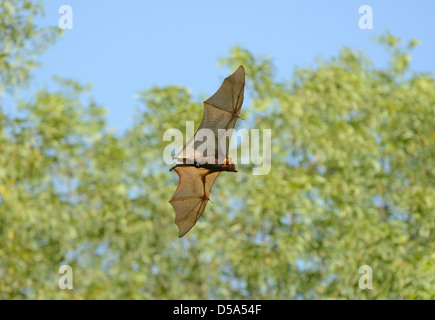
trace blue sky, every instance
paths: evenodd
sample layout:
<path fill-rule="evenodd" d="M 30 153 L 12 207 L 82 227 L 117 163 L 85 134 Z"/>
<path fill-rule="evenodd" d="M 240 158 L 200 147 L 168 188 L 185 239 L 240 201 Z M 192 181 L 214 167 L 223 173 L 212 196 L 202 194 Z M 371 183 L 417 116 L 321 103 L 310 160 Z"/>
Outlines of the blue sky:
<path fill-rule="evenodd" d="M 341 47 L 346 46 L 363 50 L 378 65 L 384 65 L 388 58 L 383 49 L 373 42 L 373 38 L 387 31 L 407 41 L 414 38 L 421 39 L 421 44 L 413 52 L 412 69 L 435 72 L 435 1 L 429 0 L 400 1 L 396 0 L 370 1 L 343 0 L 335 1 L 308 0 L 302 1 L 258 1 L 250 0 L 228 1 L 155 1 L 133 0 L 118 1 L 112 0 L 44 0 L 46 15 L 39 23 L 46 25 L 57 25 L 61 16 L 58 12 L 60 6 L 66 4 L 73 8 L 73 30 L 66 30 L 65 35 L 40 58 L 43 66 L 34 72 L 35 86 L 41 86 L 50 82 L 53 75 L 60 75 L 93 84 L 92 94 L 100 104 L 107 108 L 109 127 L 122 131 L 132 124 L 135 106 L 139 104 L 135 98 L 136 93 L 155 85 L 179 85 L 191 88 L 193 95 L 209 95 L 215 92 L 229 71 L 217 68 L 217 58 L 228 55 L 228 49 L 237 43 L 253 53 L 272 57 L 278 71 L 278 78 L 290 78 L 294 68 L 313 64 L 319 55 L 327 58 L 337 54 Z M 357 26 L 360 15 L 358 10 L 361 5 L 370 5 L 373 10 L 373 30 L 362 30 Z"/>

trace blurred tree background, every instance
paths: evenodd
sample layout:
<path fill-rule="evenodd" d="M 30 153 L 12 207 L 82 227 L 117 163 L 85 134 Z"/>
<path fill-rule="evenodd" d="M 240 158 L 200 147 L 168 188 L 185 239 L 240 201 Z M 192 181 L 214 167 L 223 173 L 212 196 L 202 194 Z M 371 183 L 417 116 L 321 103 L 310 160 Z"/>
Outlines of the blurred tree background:
<path fill-rule="evenodd" d="M 186 120 L 201 121 L 203 104 L 193 98 L 188 88 L 174 86 L 154 87 L 139 93 L 141 105 L 135 124 L 125 133 L 114 133 L 107 129 L 104 108 L 93 99 L 88 85 L 57 77 L 57 90 L 42 88 L 29 99 L 20 98 L 20 91 L 31 83 L 31 71 L 37 64 L 37 57 L 61 34 L 55 29 L 38 27 L 34 21 L 43 8 L 33 2 L 22 0 L 11 2 L 0 0 L 0 7 L 0 246 L 0 299 L 246 299 L 435 299 L 435 82 L 432 74 L 416 74 L 409 69 L 410 51 L 418 42 L 405 43 L 388 33 L 378 40 L 391 54 L 390 64 L 383 68 L 376 68 L 363 53 L 346 48 L 329 61 L 320 60 L 312 67 L 298 69 L 287 79 L 277 81 L 274 63 L 269 57 L 256 56 L 241 47 L 231 47 L 230 55 L 219 62 L 231 72 L 242 63 L 247 73 L 247 98 L 243 110 L 245 128 L 272 128 L 272 169 L 267 176 L 253 176 L 251 166 L 239 165 L 239 174 L 221 174 L 212 192 L 212 200 L 202 218 L 185 238 L 179 239 L 173 209 L 168 202 L 179 179 L 162 160 L 162 153 L 168 142 L 162 142 L 163 132 L 170 127 L 184 131 Z M 74 290 L 59 290 L 59 265 L 70 264 L 74 273 Z M 358 285 L 361 265 L 370 265 L 373 271 L 373 290 L 361 290 Z M 5 112 L 5 103 L 17 100 L 13 112 Z"/>

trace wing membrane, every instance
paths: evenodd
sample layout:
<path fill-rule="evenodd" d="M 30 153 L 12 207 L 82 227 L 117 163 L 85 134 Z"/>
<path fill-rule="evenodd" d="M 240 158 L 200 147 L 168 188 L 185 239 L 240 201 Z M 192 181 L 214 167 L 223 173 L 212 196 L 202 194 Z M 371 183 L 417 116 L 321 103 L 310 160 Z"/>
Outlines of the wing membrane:
<path fill-rule="evenodd" d="M 175 157 L 177 159 L 194 159 L 202 157 L 213 157 L 217 158 L 218 140 L 218 129 L 234 129 L 236 123 L 239 116 L 244 97 L 245 74 L 243 66 L 240 66 L 234 73 L 225 79 L 218 91 L 204 102 L 204 109 L 203 118 L 198 130 L 203 129 L 208 129 L 213 132 L 215 140 L 215 146 L 214 154 L 209 154 L 205 155 L 197 152 L 196 147 L 199 141 L 195 141 L 197 131 L 191 139 Z M 226 146 L 225 155 L 227 158 L 229 149 L 229 142 Z"/>
<path fill-rule="evenodd" d="M 175 221 L 179 229 L 179 237 L 184 236 L 196 223 L 203 213 L 209 199 L 211 190 L 214 183 L 220 172 L 213 171 L 203 168 L 197 168 L 193 166 L 185 165 L 179 165 L 174 169 L 179 177 L 179 184 L 173 196 L 170 201 L 176 212 Z"/>

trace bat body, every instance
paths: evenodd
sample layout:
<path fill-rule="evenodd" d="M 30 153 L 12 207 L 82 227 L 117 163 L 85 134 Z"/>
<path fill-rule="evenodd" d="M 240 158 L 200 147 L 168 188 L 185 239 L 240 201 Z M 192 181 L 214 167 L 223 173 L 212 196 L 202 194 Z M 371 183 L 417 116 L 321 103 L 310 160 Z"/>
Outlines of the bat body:
<path fill-rule="evenodd" d="M 234 128 L 239 117 L 244 95 L 245 73 L 241 65 L 233 74 L 226 78 L 217 92 L 204 102 L 204 112 L 202 122 L 192 138 L 174 158 L 181 162 L 172 168 L 179 176 L 179 184 L 170 202 L 176 212 L 175 221 L 179 229 L 179 237 L 184 236 L 196 223 L 203 213 L 210 196 L 211 189 L 216 179 L 222 171 L 238 172 L 235 166 L 228 157 L 229 143 L 225 137 L 223 146 L 221 136 Z M 208 139 L 204 142 L 202 133 L 207 133 Z"/>
<path fill-rule="evenodd" d="M 218 163 L 218 158 L 204 157 L 203 158 L 197 159 L 193 159 L 191 162 L 193 161 L 193 163 L 187 163 L 186 159 L 182 159 L 183 161 L 183 165 L 179 164 L 178 164 L 170 169 L 170 171 L 171 171 L 178 167 L 187 166 L 193 166 L 199 168 L 201 167 L 213 171 L 217 172 L 218 171 L 238 172 L 235 166 L 236 165 L 232 163 L 230 159 L 226 158 L 224 163 Z"/>

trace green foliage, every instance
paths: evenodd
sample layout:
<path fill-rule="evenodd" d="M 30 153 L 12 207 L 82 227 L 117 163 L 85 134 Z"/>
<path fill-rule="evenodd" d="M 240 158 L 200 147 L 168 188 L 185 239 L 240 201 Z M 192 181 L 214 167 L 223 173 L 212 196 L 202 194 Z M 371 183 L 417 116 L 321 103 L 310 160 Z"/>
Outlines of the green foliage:
<path fill-rule="evenodd" d="M 155 87 L 138 94 L 141 104 L 135 124 L 124 134 L 115 134 L 106 128 L 104 109 L 90 95 L 91 88 L 71 80 L 58 78 L 58 90 L 41 89 L 29 100 L 19 102 L 15 116 L 7 116 L 0 111 L 0 299 L 194 299 L 198 298 L 311 299 L 433 299 L 435 290 L 435 79 L 430 75 L 412 73 L 409 69 L 409 50 L 417 43 L 413 41 L 403 49 L 398 49 L 399 40 L 388 33 L 379 40 L 391 51 L 391 64 L 385 68 L 377 69 L 363 53 L 344 48 L 336 58 L 320 62 L 314 68 L 298 68 L 289 80 L 277 82 L 272 58 L 255 56 L 243 48 L 232 47 L 230 56 L 220 61 L 232 71 L 240 64 L 245 65 L 250 104 L 243 107 L 248 128 L 272 129 L 272 170 L 266 176 L 253 176 L 251 166 L 239 165 L 239 174 L 222 174 L 211 193 L 213 201 L 192 231 L 184 238 L 178 240 L 173 209 L 168 202 L 176 187 L 177 178 L 163 162 L 162 153 L 168 143 L 161 140 L 167 128 L 185 129 L 185 120 L 194 120 L 198 126 L 203 106 L 183 87 Z M 17 88 L 28 78 L 33 64 L 25 45 L 37 30 L 31 18 L 39 11 L 26 1 L 10 3 L 1 1 L 1 10 L 0 31 L 15 46 L 0 57 L 1 87 Z M 69 264 L 74 270 L 74 290 L 60 290 L 58 269 L 61 264 Z M 364 264 L 373 268 L 373 290 L 363 290 L 358 287 L 359 269 Z M 30 31 L 4 34 L 9 28 Z M 37 53 L 44 41 L 35 40 Z M 12 63 L 19 57 L 24 63 Z"/>
<path fill-rule="evenodd" d="M 40 2 L 25 0 L 16 0 L 14 1 L 0 0 L 0 95 L 6 90 L 28 82 L 30 71 L 37 66 L 36 56 L 46 50 L 48 45 L 60 34 L 60 29 L 52 27 L 44 28 L 39 28 L 33 20 L 42 14 L 42 6 Z"/>

